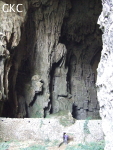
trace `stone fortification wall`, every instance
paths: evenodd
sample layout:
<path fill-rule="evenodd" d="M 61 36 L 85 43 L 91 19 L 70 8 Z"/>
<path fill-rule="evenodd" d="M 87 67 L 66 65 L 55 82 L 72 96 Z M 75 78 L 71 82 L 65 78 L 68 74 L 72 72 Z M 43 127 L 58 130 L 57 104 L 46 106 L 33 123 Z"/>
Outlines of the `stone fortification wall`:
<path fill-rule="evenodd" d="M 37 119 L 13 119 L 7 118 L 9 119 L 4 118 L 0 118 L 0 137 L 3 141 L 16 140 L 22 141 L 29 140 L 46 140 L 53 141 L 55 140 L 62 141 L 62 136 L 64 131 L 65 132 L 72 138 L 75 143 L 76 144 L 86 142 L 94 142 L 98 141 L 103 140 L 103 133 L 101 127 L 101 120 L 84 120 L 78 121 L 78 119 L 75 123 L 68 126 L 63 126 L 63 119 L 62 121 L 58 119 L 41 119 L 43 118 Z"/>

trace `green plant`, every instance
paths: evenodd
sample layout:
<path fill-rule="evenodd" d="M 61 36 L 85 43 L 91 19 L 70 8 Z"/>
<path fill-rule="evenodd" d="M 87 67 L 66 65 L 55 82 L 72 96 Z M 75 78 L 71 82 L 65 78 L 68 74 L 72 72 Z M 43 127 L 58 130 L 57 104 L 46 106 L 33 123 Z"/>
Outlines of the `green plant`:
<path fill-rule="evenodd" d="M 43 121 L 41 119 L 40 123 L 40 127 L 41 129 L 42 125 L 44 125 Z"/>
<path fill-rule="evenodd" d="M 39 145 L 35 146 L 24 148 L 19 149 L 21 150 L 47 150 L 45 146 Z"/>
<path fill-rule="evenodd" d="M 47 137 L 44 141 L 45 144 L 47 145 L 50 141 L 49 137 Z"/>
<path fill-rule="evenodd" d="M 64 127 L 68 126 L 68 120 L 64 118 L 60 118 L 60 124 L 64 126 Z"/>
<path fill-rule="evenodd" d="M 38 109 L 38 110 L 35 115 L 35 118 L 42 118 L 44 116 L 40 113 L 42 112 Z"/>
<path fill-rule="evenodd" d="M 87 118 L 84 123 L 83 129 L 85 134 L 90 134 L 90 132 L 88 126 L 88 125 L 90 118 Z"/>
<path fill-rule="evenodd" d="M 0 150 L 5 150 L 9 148 L 9 146 L 10 142 L 1 142 L 0 145 Z"/>
<path fill-rule="evenodd" d="M 72 125 L 72 123 L 67 116 L 63 116 L 59 118 L 59 121 L 61 125 L 65 127 L 68 126 Z"/>
<path fill-rule="evenodd" d="M 51 144 L 54 146 L 58 145 L 60 143 L 58 142 L 60 141 L 56 140 Z"/>
<path fill-rule="evenodd" d="M 81 150 L 76 147 L 78 146 L 67 146 L 65 150 Z"/>
<path fill-rule="evenodd" d="M 47 115 L 46 118 L 54 118 L 57 117 L 55 118 L 67 115 L 68 111 L 64 110 L 65 111 L 60 111 L 56 113 Z"/>
<path fill-rule="evenodd" d="M 0 138 L 0 142 L 2 142 L 2 138 Z"/>
<path fill-rule="evenodd" d="M 103 141 L 99 141 L 101 142 L 94 142 L 83 144 L 79 144 L 78 147 L 79 149 L 77 150 L 81 149 L 79 150 L 104 150 L 105 142 Z"/>
<path fill-rule="evenodd" d="M 105 143 L 103 142 L 105 141 L 101 141 L 99 142 L 92 142 L 83 144 L 79 144 L 75 146 L 67 146 L 65 150 L 104 150 Z"/>

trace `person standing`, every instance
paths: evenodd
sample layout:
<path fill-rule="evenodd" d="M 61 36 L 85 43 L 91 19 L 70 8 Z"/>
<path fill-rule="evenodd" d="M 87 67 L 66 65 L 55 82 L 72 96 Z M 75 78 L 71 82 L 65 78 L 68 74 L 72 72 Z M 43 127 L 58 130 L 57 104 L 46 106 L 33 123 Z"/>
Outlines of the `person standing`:
<path fill-rule="evenodd" d="M 64 131 L 63 136 L 63 142 L 66 144 L 68 144 L 68 136 Z"/>

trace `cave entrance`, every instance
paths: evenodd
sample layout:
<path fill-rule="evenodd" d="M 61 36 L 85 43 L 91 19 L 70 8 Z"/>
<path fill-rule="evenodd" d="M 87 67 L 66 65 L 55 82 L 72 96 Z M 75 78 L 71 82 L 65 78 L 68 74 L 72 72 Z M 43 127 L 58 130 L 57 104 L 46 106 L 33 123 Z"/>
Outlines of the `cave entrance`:
<path fill-rule="evenodd" d="M 65 18 L 63 15 L 63 24 L 61 19 L 58 23 L 58 30 L 54 23 L 58 16 L 56 18 L 57 7 L 51 14 L 49 7 L 52 7 L 54 5 L 49 5 L 42 7 L 44 5 L 40 5 L 37 9 L 31 7 L 29 8 L 27 20 L 24 27 L 22 38 L 19 45 L 15 48 L 16 50 L 12 56 L 12 66 L 9 73 L 9 101 L 5 103 L 3 110 L 3 116 L 8 117 L 28 117 L 33 118 L 46 117 L 49 113 L 49 115 L 57 113 L 61 111 L 71 111 L 73 117 L 77 119 L 85 119 L 89 117 L 93 119 L 99 119 L 99 105 L 97 100 L 96 83 L 97 74 L 96 70 L 100 59 L 102 47 L 102 33 L 97 24 L 98 17 L 101 13 L 102 9 L 101 0 L 67 0 L 71 5 L 67 11 L 66 9 Z M 42 85 L 43 80 L 43 89 L 40 86 L 38 96 L 35 92 L 38 90 L 34 88 L 35 83 L 33 79 L 34 76 L 37 75 L 36 82 L 38 81 L 38 85 Z M 62 7 L 64 7 L 65 3 L 59 0 L 58 4 L 62 6 L 59 10 L 62 14 L 64 11 Z M 56 56 L 56 62 L 52 62 L 52 55 L 54 51 L 55 58 Z M 62 24 L 61 33 L 59 26 Z M 60 33 L 59 44 L 58 42 L 59 32 Z M 48 52 L 51 46 L 51 53 Z M 55 53 L 56 46 L 58 51 Z M 50 16 L 50 21 L 47 20 Z M 54 28 L 53 32 L 50 31 Z M 46 30 L 49 30 L 46 34 Z M 58 36 L 53 36 L 53 34 Z M 57 38 L 57 40 L 52 40 Z M 45 18 L 43 17 L 45 14 Z M 57 59 L 58 54 L 58 61 Z"/>
<path fill-rule="evenodd" d="M 68 89 L 68 93 L 73 96 L 71 98 L 73 102 L 72 107 L 72 114 L 74 118 L 79 119 L 85 119 L 89 117 L 93 119 L 100 119 L 99 112 L 99 105 L 97 100 L 96 83 L 97 73 L 96 69 L 97 69 L 101 54 L 102 46 L 102 33 L 97 24 L 97 21 L 100 14 L 102 10 L 101 1 L 102 0 L 91 0 L 93 1 L 88 0 L 84 1 L 84 0 L 79 1 L 79 0 L 73 1 L 75 0 L 71 0 L 72 5 L 72 9 L 70 11 L 68 15 L 64 20 L 61 33 L 60 42 L 66 45 L 67 50 L 67 54 L 66 67 L 68 66 L 67 82 L 69 83 Z"/>

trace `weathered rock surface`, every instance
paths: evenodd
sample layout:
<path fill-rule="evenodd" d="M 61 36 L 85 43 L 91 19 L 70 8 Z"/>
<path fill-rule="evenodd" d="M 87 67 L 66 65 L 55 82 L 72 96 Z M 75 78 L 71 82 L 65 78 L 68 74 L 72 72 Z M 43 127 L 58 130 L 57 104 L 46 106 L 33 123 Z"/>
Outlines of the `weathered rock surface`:
<path fill-rule="evenodd" d="M 1 57 L 0 62 L 0 103 L 4 103 L 5 99 L 6 101 L 10 98 L 8 98 L 9 86 L 9 81 L 8 77 L 10 69 L 12 65 L 13 51 L 15 47 L 19 44 L 21 37 L 21 27 L 22 27 L 25 20 L 26 14 L 26 1 L 23 2 L 25 7 L 23 12 L 22 12 L 20 16 L 19 14 L 15 12 L 8 13 L 4 13 L 2 8 L 6 1 L 4 0 L 5 1 L 0 1 L 0 59 Z M 12 106 L 16 105 L 16 100 L 11 103 L 15 104 Z M 14 2 L 12 1 L 8 1 L 9 4 L 11 4 Z M 9 8 L 10 7 L 6 6 L 8 8 L 5 8 L 9 10 Z M 15 85 L 16 83 L 12 81 L 14 84 Z M 1 108 L 1 112 L 2 110 L 4 108 Z M 17 4 L 16 0 L 15 3 L 16 4 Z M 15 110 L 15 107 L 14 108 Z"/>
<path fill-rule="evenodd" d="M 89 116 L 93 118 L 97 118 L 99 117 L 98 110 L 99 109 L 97 100 L 95 83 L 96 81 L 96 69 L 98 65 L 100 55 L 101 47 L 101 38 L 98 36 L 102 34 L 101 33 L 98 28 L 98 27 L 95 22 L 97 19 L 101 11 L 101 5 L 100 1 L 92 1 L 86 0 L 88 1 L 80 1 L 82 2 L 76 1 L 72 1 L 72 6 L 73 6 L 70 12 L 69 17 L 68 19 L 64 21 L 62 29 L 62 36 L 61 41 L 66 44 L 67 50 L 67 63 L 69 72 L 68 73 L 68 81 L 69 85 L 68 88 L 68 92 L 72 95 L 73 107 L 73 116 L 74 116 L 79 119 L 81 118 L 85 118 Z"/>
<path fill-rule="evenodd" d="M 102 28 L 103 33 L 102 37 L 103 45 L 103 50 L 102 50 L 100 62 L 98 67 L 97 84 L 97 92 L 98 98 L 100 105 L 100 114 L 102 118 L 102 122 L 103 130 L 105 135 L 106 145 L 105 150 L 112 150 L 113 148 L 113 141 L 112 143 L 113 135 L 113 96 L 113 87 L 112 83 L 113 79 L 113 43 L 112 45 L 113 37 L 113 1 L 109 0 L 102 1 L 103 7 L 102 12 L 100 16 L 99 17 L 98 22 L 100 25 L 101 30 Z"/>
<path fill-rule="evenodd" d="M 101 32 L 98 27 L 97 22 L 98 17 L 101 12 L 101 2 L 98 0 L 89 1 L 91 0 L 82 1 L 66 0 L 62 1 L 58 0 L 33 0 L 25 1 L 21 0 L 19 3 L 23 3 L 23 13 L 4 13 L 1 8 L 1 13 L 0 13 L 2 20 L 0 20 L 1 24 L 0 30 L 1 34 L 1 51 L 0 55 L 4 58 L 1 59 L 1 90 L 0 94 L 1 100 L 1 116 L 8 117 L 29 117 L 38 118 L 45 117 L 48 115 L 57 113 L 60 111 L 69 110 L 72 114 L 74 118 L 80 119 L 84 119 L 88 117 L 95 119 L 99 119 L 99 108 L 95 84 L 97 75 L 96 70 L 100 57 L 100 53 L 102 44 L 101 37 Z M 10 1 L 5 0 L 0 2 L 2 7 L 4 3 L 18 3 L 16 0 Z M 4 51 L 6 56 L 2 56 Z"/>

